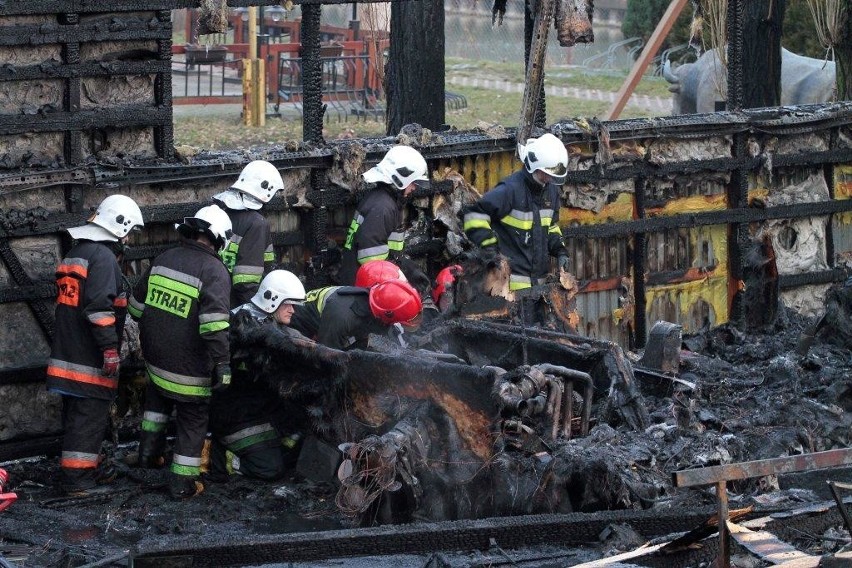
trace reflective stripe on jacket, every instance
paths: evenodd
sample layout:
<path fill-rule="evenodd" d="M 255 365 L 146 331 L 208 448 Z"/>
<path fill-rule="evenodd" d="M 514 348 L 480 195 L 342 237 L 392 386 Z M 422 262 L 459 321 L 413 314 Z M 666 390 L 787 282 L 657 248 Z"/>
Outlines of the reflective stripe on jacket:
<path fill-rule="evenodd" d="M 257 210 L 236 210 L 226 209 L 231 220 L 233 233 L 220 255 L 232 278 L 231 307 L 236 307 L 250 300 L 257 290 L 264 275 L 271 271 L 275 258 L 270 229 L 268 222 Z"/>
<path fill-rule="evenodd" d="M 531 280 L 540 281 L 550 272 L 550 257 L 566 253 L 559 224 L 560 196 L 558 186 L 552 183 L 542 187 L 523 169 L 504 179 L 474 204 L 465 210 L 463 217 L 463 228 L 468 237 L 479 247 L 496 246 L 509 259 L 512 272 L 509 289 L 516 290 L 530 287 Z"/>
<path fill-rule="evenodd" d="M 348 231 L 342 254 L 342 265 L 339 275 L 340 282 L 345 285 L 353 286 L 358 266 L 373 260 L 386 260 L 391 252 L 398 253 L 404 249 L 404 233 L 402 229 L 402 209 L 398 199 L 399 191 L 387 184 L 380 183 L 360 201 Z"/>
<path fill-rule="evenodd" d="M 47 370 L 47 388 L 52 391 L 70 395 L 110 400 L 114 397 L 117 387 L 117 378 L 102 375 L 103 350 L 110 347 L 118 348 L 123 329 L 127 303 L 123 279 L 113 251 L 104 243 L 83 240 L 78 242 L 61 262 L 56 271 L 57 291 L 54 334 Z"/>
<path fill-rule="evenodd" d="M 182 238 L 180 246 L 166 251 L 154 260 L 149 271 L 134 290 L 132 306 L 141 305 L 140 332 L 143 353 L 149 379 L 167 397 L 178 400 L 190 400 L 210 396 L 211 377 L 213 364 L 230 362 L 228 334 L 229 320 L 230 278 L 224 265 L 213 251 L 197 242 Z"/>

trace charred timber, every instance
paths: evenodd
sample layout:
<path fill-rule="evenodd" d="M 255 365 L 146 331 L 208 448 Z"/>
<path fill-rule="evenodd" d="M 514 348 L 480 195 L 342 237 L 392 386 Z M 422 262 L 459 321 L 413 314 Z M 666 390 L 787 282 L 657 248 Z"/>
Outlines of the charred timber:
<path fill-rule="evenodd" d="M 72 112 L 54 112 L 50 109 L 44 108 L 32 115 L 0 115 L 0 135 L 12 135 L 43 132 L 112 128 L 117 124 L 121 124 L 125 127 L 144 126 L 172 125 L 172 108 L 154 108 L 149 105 L 127 105 L 106 109 Z"/>
<path fill-rule="evenodd" d="M 80 43 L 102 41 L 157 39 L 170 40 L 172 32 L 171 24 L 159 22 L 155 19 L 146 21 L 136 18 L 122 20 L 112 15 L 110 20 L 83 23 L 70 26 L 57 24 L 19 24 L 13 27 L 3 27 L 3 32 L 0 36 L 0 46 L 39 45 L 66 43 Z"/>
<path fill-rule="evenodd" d="M 171 61 L 130 61 L 114 60 L 89 63 L 69 64 L 64 64 L 53 62 L 34 65 L 18 66 L 7 64 L 0 67 L 0 81 L 42 80 L 60 78 L 94 77 L 124 75 L 140 75 L 171 72 Z"/>

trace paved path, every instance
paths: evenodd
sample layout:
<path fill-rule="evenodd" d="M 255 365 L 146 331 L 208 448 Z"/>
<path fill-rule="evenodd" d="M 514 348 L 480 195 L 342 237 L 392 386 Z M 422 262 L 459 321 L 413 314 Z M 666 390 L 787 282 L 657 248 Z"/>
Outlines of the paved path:
<path fill-rule="evenodd" d="M 448 74 L 447 84 L 451 85 L 496 90 L 507 92 L 514 92 L 523 93 L 525 85 L 524 83 L 514 83 L 507 80 L 481 77 L 455 76 Z M 616 93 L 612 92 L 572 87 L 545 86 L 546 95 L 558 97 L 569 97 L 590 100 L 597 100 L 611 103 L 615 102 Z M 670 114 L 672 109 L 671 98 L 654 97 L 634 94 L 630 98 L 627 104 L 658 114 Z"/>

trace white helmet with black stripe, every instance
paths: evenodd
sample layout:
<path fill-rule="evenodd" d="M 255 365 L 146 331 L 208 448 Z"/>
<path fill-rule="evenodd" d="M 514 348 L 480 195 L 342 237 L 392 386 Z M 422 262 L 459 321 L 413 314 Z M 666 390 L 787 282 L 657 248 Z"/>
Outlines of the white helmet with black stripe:
<path fill-rule="evenodd" d="M 272 313 L 276 311 L 281 304 L 291 304 L 300 305 L 304 303 L 306 296 L 305 287 L 296 275 L 286 270 L 273 270 L 263 278 L 256 293 L 251 299 L 252 303 L 265 312 Z"/>
<path fill-rule="evenodd" d="M 399 145 L 391 148 L 378 164 L 363 174 L 364 181 L 368 183 L 382 182 L 391 185 L 402 192 L 413 183 L 419 187 L 428 188 L 430 185 L 427 164 L 420 152 L 409 146 Z"/>
<path fill-rule="evenodd" d="M 518 154 L 527 171 L 531 174 L 537 171 L 541 171 L 551 177 L 553 182 L 558 185 L 564 183 L 567 174 L 568 158 L 567 150 L 562 141 L 552 134 L 548 133 L 534 139 L 528 139 L 526 145 L 518 144 Z"/>

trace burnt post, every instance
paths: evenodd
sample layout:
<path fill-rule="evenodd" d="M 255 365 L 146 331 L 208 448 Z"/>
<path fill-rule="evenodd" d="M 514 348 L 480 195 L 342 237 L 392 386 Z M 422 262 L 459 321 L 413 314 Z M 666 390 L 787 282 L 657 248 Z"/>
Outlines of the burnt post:
<path fill-rule="evenodd" d="M 548 27 L 552 21 L 555 5 L 553 1 L 539 2 L 538 13 L 532 14 L 533 3 L 528 0 L 525 3 L 524 34 L 525 50 L 525 68 L 527 76 L 527 84 L 524 95 L 522 112 L 525 112 L 527 103 L 532 104 L 533 101 L 528 100 L 528 94 L 530 90 L 530 58 L 535 55 L 534 48 L 538 46 L 541 50 L 539 62 L 541 67 L 537 70 L 537 77 L 539 89 L 535 94 L 537 100 L 534 103 L 534 112 L 531 116 L 532 120 L 528 123 L 529 129 L 526 134 L 530 132 L 533 126 L 541 128 L 546 125 L 546 99 L 544 89 L 541 88 L 544 78 L 543 62 L 546 49 Z M 523 124 L 519 123 L 518 142 L 526 143 L 526 137 L 520 131 Z M 536 37 L 537 31 L 543 35 L 543 45 L 537 46 Z M 545 18 L 544 13 L 547 9 L 549 16 Z M 539 21 L 537 14 L 542 14 L 541 21 Z"/>
<path fill-rule="evenodd" d="M 542 88 L 544 79 L 544 63 L 547 45 L 548 30 L 553 20 L 555 5 L 555 0 L 540 0 L 535 4 L 536 12 L 534 16 L 530 13 L 531 7 L 530 2 L 526 2 L 525 21 L 525 58 L 526 78 L 516 141 L 520 144 L 525 144 L 534 126 L 545 126 L 545 96 Z"/>
<path fill-rule="evenodd" d="M 753 0 L 744 3 L 742 60 L 743 64 L 742 72 L 743 92 L 742 108 L 752 108 L 778 106 L 781 101 L 781 34 L 786 0 Z"/>
<path fill-rule="evenodd" d="M 834 48 L 836 65 L 836 76 L 837 100 L 849 100 L 852 96 L 852 2 L 847 1 L 843 7 L 841 20 L 842 24 L 842 29 L 839 42 Z"/>
<path fill-rule="evenodd" d="M 301 49 L 303 88 L 303 104 L 304 108 L 303 123 L 303 140 L 313 142 L 322 142 L 322 135 L 323 117 L 325 110 L 322 100 L 322 62 L 320 52 L 320 27 L 321 5 L 317 4 L 304 4 L 302 8 Z"/>
<path fill-rule="evenodd" d="M 745 8 L 749 0 L 729 0 L 726 20 L 728 79 L 727 111 L 741 110 L 744 106 L 744 62 Z M 743 325 L 745 320 L 743 256 L 750 239 L 748 225 L 743 223 L 731 223 L 728 230 L 729 278 L 729 320 L 736 325 Z M 739 168 L 731 172 L 730 184 L 727 189 L 729 209 L 739 209 L 748 207 L 748 169 Z M 733 135 L 732 158 L 736 160 L 747 156 L 747 138 L 745 134 L 740 133 Z"/>
<path fill-rule="evenodd" d="M 389 136 L 398 133 L 404 125 L 415 122 L 432 130 L 439 130 L 445 124 L 445 101 L 444 6 L 442 0 L 421 0 L 417 1 L 392 2 L 391 13 L 389 57 L 385 74 L 385 88 L 387 100 L 386 131 Z"/>

